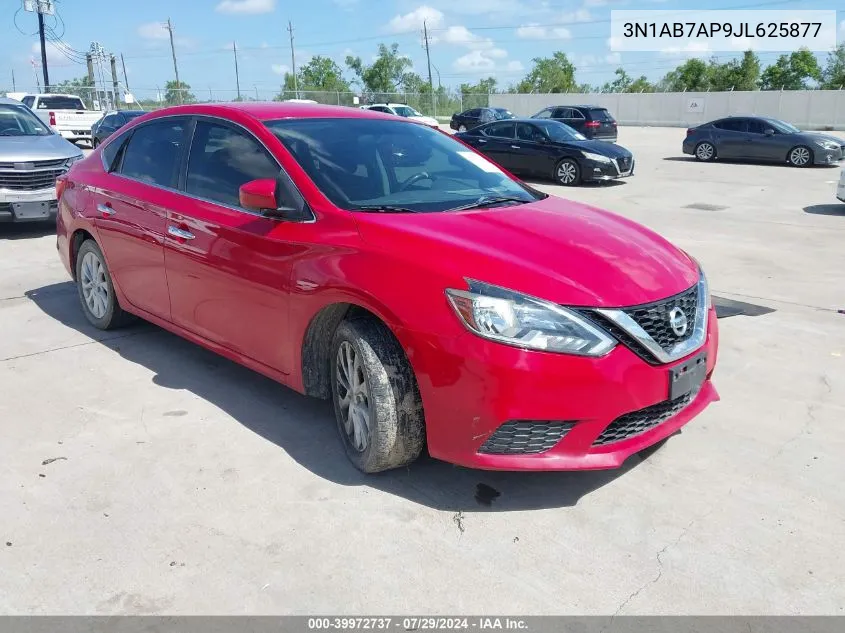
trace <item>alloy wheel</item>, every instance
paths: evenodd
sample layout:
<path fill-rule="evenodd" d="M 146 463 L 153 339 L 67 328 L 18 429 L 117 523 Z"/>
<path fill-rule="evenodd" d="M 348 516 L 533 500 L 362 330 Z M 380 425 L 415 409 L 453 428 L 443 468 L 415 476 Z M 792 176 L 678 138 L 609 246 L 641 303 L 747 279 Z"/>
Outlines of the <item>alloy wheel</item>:
<path fill-rule="evenodd" d="M 696 153 L 698 158 L 704 161 L 710 160 L 714 154 L 714 148 L 711 144 L 707 143 L 703 143 L 698 146 Z"/>
<path fill-rule="evenodd" d="M 557 175 L 558 180 L 564 184 L 572 184 L 577 178 L 577 170 L 575 165 L 570 162 L 562 162 L 558 168 Z"/>
<path fill-rule="evenodd" d="M 460 125 L 458 131 L 462 133 L 467 131 L 467 129 L 465 125 Z"/>
<path fill-rule="evenodd" d="M 364 452 L 369 445 L 371 424 L 372 418 L 369 391 L 364 367 L 360 357 L 351 343 L 343 340 L 338 349 L 336 363 L 336 392 L 344 430 L 350 445 L 358 452 Z"/>
<path fill-rule="evenodd" d="M 110 292 L 104 265 L 98 256 L 92 252 L 87 252 L 83 258 L 81 268 L 82 293 L 87 308 L 96 319 L 101 319 L 107 314 L 110 298 Z"/>
<path fill-rule="evenodd" d="M 796 147 L 790 154 L 790 161 L 793 165 L 800 166 L 804 166 L 808 164 L 810 160 L 810 153 L 808 149 L 803 147 Z"/>

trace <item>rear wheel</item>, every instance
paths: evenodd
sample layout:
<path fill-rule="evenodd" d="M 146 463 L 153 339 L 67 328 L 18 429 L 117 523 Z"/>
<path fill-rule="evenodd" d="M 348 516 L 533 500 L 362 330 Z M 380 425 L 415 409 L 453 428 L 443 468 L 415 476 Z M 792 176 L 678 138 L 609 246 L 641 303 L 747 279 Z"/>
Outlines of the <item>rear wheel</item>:
<path fill-rule="evenodd" d="M 458 132 L 462 132 L 462 133 L 467 131 L 467 127 L 463 124 L 459 126 L 458 131 Z"/>
<path fill-rule="evenodd" d="M 811 150 L 805 146 L 798 146 L 789 151 L 788 158 L 788 163 L 793 166 L 798 167 L 806 167 L 812 164 L 813 159 Z"/>
<path fill-rule="evenodd" d="M 388 328 L 375 319 L 361 318 L 342 322 L 338 327 L 333 340 L 331 365 L 332 393 L 338 429 L 347 456 L 358 469 L 366 473 L 373 473 L 404 466 L 414 461 L 422 451 L 425 436 L 422 404 L 415 377 L 403 350 Z"/>
<path fill-rule="evenodd" d="M 579 184 L 581 180 L 581 172 L 580 167 L 575 159 L 567 158 L 559 162 L 555 170 L 555 179 L 561 184 L 565 186 L 574 186 Z"/>
<path fill-rule="evenodd" d="M 99 329 L 104 330 L 114 329 L 124 325 L 132 320 L 132 316 L 122 310 L 118 302 L 112 281 L 101 250 L 94 240 L 89 239 L 82 243 L 78 251 L 76 261 L 76 274 L 78 294 L 83 311 L 89 322 Z"/>
<path fill-rule="evenodd" d="M 714 160 L 716 156 L 716 148 L 709 142 L 704 141 L 698 144 L 695 149 L 695 156 L 699 161 L 708 162 Z"/>

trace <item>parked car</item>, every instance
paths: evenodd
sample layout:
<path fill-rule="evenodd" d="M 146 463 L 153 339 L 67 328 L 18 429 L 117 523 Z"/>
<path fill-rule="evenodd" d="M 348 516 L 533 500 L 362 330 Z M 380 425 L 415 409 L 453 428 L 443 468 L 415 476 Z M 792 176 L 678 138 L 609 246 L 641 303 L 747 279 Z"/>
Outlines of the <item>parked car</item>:
<path fill-rule="evenodd" d="M 72 143 L 83 142 L 91 143 L 91 126 L 102 116 L 100 111 L 89 111 L 80 97 L 75 95 L 50 93 L 48 94 L 31 94 L 23 97 L 22 102 L 32 110 L 43 122 L 47 124 L 63 137 Z"/>
<path fill-rule="evenodd" d="M 683 153 L 695 156 L 698 160 L 707 162 L 719 159 L 741 159 L 768 162 L 788 163 L 797 167 L 830 164 L 840 160 L 845 152 L 845 142 L 840 138 L 813 132 L 803 132 L 793 125 L 773 118 L 734 116 L 717 120 L 689 129 L 682 145 Z"/>
<path fill-rule="evenodd" d="M 464 133 L 457 133 L 456 137 L 483 153 L 505 169 L 517 174 L 553 179 L 559 183 L 568 186 L 578 185 L 582 182 L 613 180 L 634 175 L 634 158 L 630 151 L 620 146 L 603 141 L 589 140 L 573 129 L 557 121 L 538 119 L 518 119 L 489 123 Z"/>
<path fill-rule="evenodd" d="M 439 129 L 439 122 L 434 118 L 423 115 L 413 108 L 405 104 L 390 103 L 384 104 L 375 104 L 362 106 L 362 109 L 366 109 L 402 117 Z"/>
<path fill-rule="evenodd" d="M 135 314 L 310 396 L 332 400 L 344 451 L 359 470 L 370 473 L 409 464 L 426 446 L 431 456 L 465 466 L 505 470 L 615 469 L 629 456 L 671 435 L 719 397 L 710 379 L 717 357 L 717 324 L 705 276 L 694 259 L 648 229 L 620 216 L 542 193 L 522 183 L 456 139 L 422 125 L 360 109 L 280 103 L 237 103 L 170 107 L 130 123 L 59 179 L 58 254 L 77 286 L 82 312 L 96 328 L 111 330 Z"/>
<path fill-rule="evenodd" d="M 482 124 L 498 120 L 503 120 L 515 118 L 512 112 L 504 108 L 488 107 L 483 108 L 474 108 L 453 115 L 450 124 L 451 129 L 462 132 L 472 129 Z"/>
<path fill-rule="evenodd" d="M 91 130 L 93 148 L 97 146 L 112 134 L 133 119 L 147 113 L 142 110 L 122 110 L 118 111 L 109 111 L 104 113 L 102 117 L 92 125 Z"/>
<path fill-rule="evenodd" d="M 618 139 L 618 129 L 616 120 L 605 107 L 585 105 L 578 106 L 550 106 L 542 110 L 531 117 L 537 119 L 552 119 L 565 124 L 582 134 L 588 139 L 602 140 L 614 142 Z"/>
<path fill-rule="evenodd" d="M 55 219 L 57 209 L 55 179 L 63 173 L 76 161 L 82 159 L 83 155 L 79 149 L 54 132 L 20 102 L 12 99 L 0 98 L 0 222 L 23 222 Z"/>
<path fill-rule="evenodd" d="M 836 195 L 838 200 L 845 202 L 845 168 L 843 168 L 840 173 L 840 177 L 838 182 Z"/>

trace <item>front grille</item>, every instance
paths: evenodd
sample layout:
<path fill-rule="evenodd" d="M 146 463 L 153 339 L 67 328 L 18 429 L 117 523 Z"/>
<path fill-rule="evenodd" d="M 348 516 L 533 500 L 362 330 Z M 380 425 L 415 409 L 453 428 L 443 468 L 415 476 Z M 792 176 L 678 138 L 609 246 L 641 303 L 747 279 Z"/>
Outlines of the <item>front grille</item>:
<path fill-rule="evenodd" d="M 536 421 L 520 420 L 507 422 L 498 428 L 487 440 L 478 451 L 479 453 L 494 454 L 535 454 L 542 453 L 554 447 L 575 424 L 570 422 Z"/>
<path fill-rule="evenodd" d="M 630 170 L 632 158 L 630 157 L 622 157 L 616 159 L 620 173 L 624 173 Z"/>
<path fill-rule="evenodd" d="M 666 351 L 670 351 L 675 345 L 689 339 L 694 333 L 694 324 L 698 307 L 698 289 L 697 285 L 678 295 L 655 303 L 623 309 L 624 312 L 640 325 L 640 327 Z M 679 337 L 670 326 L 670 312 L 676 307 L 681 309 L 686 316 L 688 324 L 685 333 Z"/>
<path fill-rule="evenodd" d="M 34 190 L 43 189 L 55 186 L 56 178 L 64 172 L 64 169 L 44 169 L 28 171 L 19 170 L 11 171 L 0 171 L 0 189 L 15 190 Z"/>
<path fill-rule="evenodd" d="M 632 351 L 643 360 L 653 365 L 661 364 L 661 362 L 634 337 L 612 321 L 599 313 L 588 310 L 579 310 L 579 312 L 599 325 L 613 337 Z"/>
<path fill-rule="evenodd" d="M 40 169 L 54 167 L 60 167 L 64 165 L 67 159 L 53 159 L 49 160 L 22 161 L 20 162 L 32 163 L 34 169 Z M 0 169 L 15 169 L 15 162 L 0 162 Z"/>
<path fill-rule="evenodd" d="M 646 432 L 681 412 L 692 400 L 695 394 L 691 393 L 672 401 L 665 401 L 643 409 L 623 415 L 612 422 L 593 443 L 593 446 L 602 446 L 631 438 Z"/>

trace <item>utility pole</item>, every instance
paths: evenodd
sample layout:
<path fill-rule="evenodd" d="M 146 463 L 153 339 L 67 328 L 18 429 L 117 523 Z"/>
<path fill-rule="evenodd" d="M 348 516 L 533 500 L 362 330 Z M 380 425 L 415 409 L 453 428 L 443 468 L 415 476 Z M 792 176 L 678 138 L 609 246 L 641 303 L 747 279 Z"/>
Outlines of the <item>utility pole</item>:
<path fill-rule="evenodd" d="M 128 79 L 126 71 L 125 63 L 122 52 L 120 55 L 123 72 L 124 80 L 124 84 L 127 92 L 130 90 L 128 82 Z"/>
<path fill-rule="evenodd" d="M 112 77 L 112 81 L 114 97 L 114 101 L 115 109 L 120 111 L 120 106 L 118 77 L 116 67 L 116 59 L 113 53 L 110 57 L 110 65 Z"/>
<path fill-rule="evenodd" d="M 45 90 L 48 94 L 50 90 L 47 62 L 43 13 L 39 9 L 38 14 L 38 19 L 39 33 L 41 52 L 42 68 Z"/>
<path fill-rule="evenodd" d="M 16 92 L 16 85 L 15 78 L 14 69 L 11 70 L 11 75 L 13 87 L 13 92 Z"/>
<path fill-rule="evenodd" d="M 433 88 L 433 83 L 430 58 L 429 41 L 426 22 L 424 19 L 424 34 L 426 54 L 427 58 L 429 83 L 432 100 L 432 102 L 435 118 L 437 113 L 436 106 L 436 100 Z"/>
<path fill-rule="evenodd" d="M 294 82 L 295 98 L 299 98 L 298 89 L 298 84 L 296 66 L 295 60 L 294 41 L 294 30 L 290 21 L 289 22 L 288 29 L 290 36 L 291 57 L 292 67 L 292 73 Z"/>
<path fill-rule="evenodd" d="M 241 101 L 241 96 L 239 82 L 238 60 L 237 53 L 236 42 L 233 41 L 233 48 L 236 78 L 237 98 L 238 101 Z"/>
<path fill-rule="evenodd" d="M 86 53 L 86 58 L 88 79 L 88 83 L 91 88 L 94 92 L 89 92 L 90 106 L 93 110 L 94 105 L 93 104 L 96 99 L 96 86 L 93 68 L 93 60 L 91 52 Z"/>
<path fill-rule="evenodd" d="M 177 96 L 178 103 L 181 104 L 182 100 L 181 84 L 179 78 L 178 69 L 173 36 L 173 30 L 170 19 L 169 17 L 165 27 L 169 33 L 170 42 L 172 54 L 174 69 L 176 82 Z"/>

